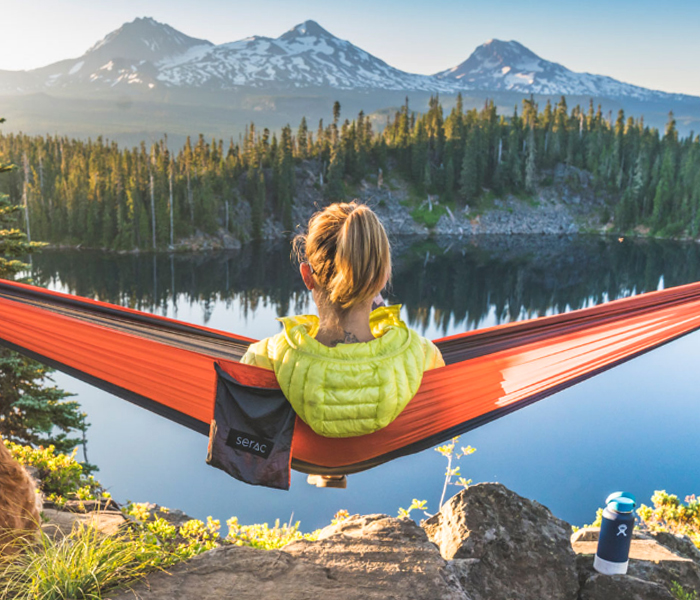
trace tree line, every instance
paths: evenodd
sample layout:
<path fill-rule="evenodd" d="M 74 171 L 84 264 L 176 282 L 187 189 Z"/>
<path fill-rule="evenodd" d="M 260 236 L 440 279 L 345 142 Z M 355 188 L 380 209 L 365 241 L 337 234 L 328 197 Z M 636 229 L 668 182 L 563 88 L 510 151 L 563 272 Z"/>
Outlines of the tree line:
<path fill-rule="evenodd" d="M 295 189 L 295 168 L 305 161 L 316 161 L 317 186 L 329 201 L 347 198 L 354 184 L 379 171 L 397 173 L 423 193 L 439 195 L 444 203 L 477 205 L 487 190 L 497 195 L 534 193 L 548 178 L 543 174 L 561 162 L 591 172 L 597 191 L 605 191 L 614 200 L 611 209 L 617 231 L 625 231 L 642 224 L 663 235 L 698 235 L 700 228 L 700 136 L 679 137 L 672 113 L 663 134 L 620 110 L 616 119 L 593 106 L 568 108 L 565 98 L 540 108 L 533 99 L 527 99 L 509 116 L 499 115 L 493 102 L 465 112 L 461 96 L 446 116 L 438 97 L 431 98 L 427 112 L 418 115 L 407 102 L 389 117 L 379 133 L 362 111 L 354 120 L 342 120 L 339 102 L 334 104 L 332 121 L 312 130 L 304 117 L 295 131 L 288 125 L 278 134 L 250 124 L 239 141 L 188 139 L 182 148 L 170 149 L 166 137 L 148 147 L 123 148 L 100 137 L 85 141 L 56 136 L 0 135 L 0 155 L 20 166 L 0 183 L 0 190 L 27 207 L 26 233 L 53 243 L 76 243 L 116 249 L 161 248 L 199 232 L 213 233 L 223 228 L 244 239 L 259 237 L 266 219 L 273 216 L 291 231 Z"/>

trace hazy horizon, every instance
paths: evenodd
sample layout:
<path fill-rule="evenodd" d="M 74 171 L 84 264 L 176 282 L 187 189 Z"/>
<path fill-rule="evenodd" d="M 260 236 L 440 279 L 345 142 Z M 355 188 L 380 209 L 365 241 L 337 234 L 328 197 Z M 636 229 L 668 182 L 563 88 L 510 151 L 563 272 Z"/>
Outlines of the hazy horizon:
<path fill-rule="evenodd" d="M 181 0 L 125 1 L 109 7 L 85 0 L 37 0 L 29 12 L 20 0 L 8 0 L 2 13 L 3 29 L 0 39 L 0 70 L 31 70 L 63 59 L 77 58 L 105 35 L 137 17 L 150 16 L 189 35 L 219 44 L 257 35 L 275 38 L 300 23 L 313 19 L 335 36 L 347 40 L 397 68 L 411 73 L 430 74 L 456 66 L 467 58 L 475 48 L 490 39 L 517 40 L 544 59 L 557 62 L 574 71 L 603 75 L 651 89 L 700 96 L 700 80 L 696 60 L 700 53 L 700 39 L 694 33 L 693 23 L 700 23 L 700 4 L 684 0 L 669 0 L 661 11 L 652 0 L 606 2 L 595 0 L 584 5 L 567 1 L 553 6 L 542 0 L 535 0 L 527 6 L 508 0 L 496 6 L 445 0 L 438 0 L 428 7 L 414 0 L 390 0 L 380 4 L 359 0 L 349 9 L 318 0 L 301 3 L 260 0 L 253 4 L 215 0 L 200 0 L 196 9 Z M 674 20 L 673 27 L 660 27 L 668 17 Z"/>

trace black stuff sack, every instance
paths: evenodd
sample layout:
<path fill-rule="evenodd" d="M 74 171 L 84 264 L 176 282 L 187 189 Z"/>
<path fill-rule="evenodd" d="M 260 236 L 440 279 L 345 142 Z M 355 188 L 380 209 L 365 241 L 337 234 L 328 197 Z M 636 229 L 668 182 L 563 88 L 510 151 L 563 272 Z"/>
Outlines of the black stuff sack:
<path fill-rule="evenodd" d="M 243 385 L 215 363 L 217 375 L 217 386 L 214 417 L 210 429 L 207 463 L 246 483 L 287 490 L 290 486 L 291 450 L 296 415 L 280 389 L 261 388 Z"/>

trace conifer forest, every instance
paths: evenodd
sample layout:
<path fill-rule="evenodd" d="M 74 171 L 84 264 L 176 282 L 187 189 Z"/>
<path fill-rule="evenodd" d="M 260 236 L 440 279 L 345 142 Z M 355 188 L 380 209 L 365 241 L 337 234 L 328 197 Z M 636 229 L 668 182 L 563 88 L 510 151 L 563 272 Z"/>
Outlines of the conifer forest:
<path fill-rule="evenodd" d="M 372 122 L 362 112 L 353 120 L 341 120 L 340 104 L 334 103 L 332 122 L 311 127 L 304 118 L 295 130 L 289 124 L 278 133 L 250 124 L 240 140 L 188 139 L 183 148 L 170 148 L 166 137 L 148 147 L 123 148 L 100 137 L 87 141 L 50 136 L 0 135 L 0 156 L 17 166 L 0 181 L 0 191 L 27 208 L 31 238 L 50 242 L 116 249 L 163 248 L 198 232 L 213 233 L 225 229 L 243 239 L 260 237 L 264 221 L 273 216 L 291 231 L 295 189 L 295 168 L 307 161 L 314 161 L 318 187 L 329 201 L 352 198 L 353 185 L 379 172 L 404 178 L 421 194 L 436 194 L 448 207 L 477 206 L 485 194 L 532 194 L 547 182 L 547 171 L 562 163 L 591 172 L 597 189 L 613 199 L 608 209 L 616 231 L 626 232 L 641 224 L 662 237 L 697 236 L 700 232 L 700 136 L 679 137 L 672 113 L 664 132 L 645 126 L 643 119 L 601 113 L 595 106 L 569 108 L 564 98 L 541 108 L 530 98 L 510 116 L 499 115 L 490 101 L 480 110 L 463 110 L 461 96 L 447 116 L 436 96 L 426 112 L 418 114 L 407 103 L 388 118 L 381 132 L 373 130 Z M 243 231 L 235 216 L 243 211 L 249 215 L 250 230 Z"/>

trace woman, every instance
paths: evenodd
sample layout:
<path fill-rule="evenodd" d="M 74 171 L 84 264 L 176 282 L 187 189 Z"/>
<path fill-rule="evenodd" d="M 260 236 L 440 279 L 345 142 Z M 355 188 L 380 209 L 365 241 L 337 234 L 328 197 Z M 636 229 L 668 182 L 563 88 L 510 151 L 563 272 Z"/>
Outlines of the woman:
<path fill-rule="evenodd" d="M 408 328 L 400 318 L 400 305 L 385 307 L 379 295 L 391 277 L 391 256 L 387 235 L 377 216 L 365 205 L 353 202 L 332 204 L 314 215 L 309 222 L 308 234 L 295 237 L 294 246 L 300 261 L 300 273 L 318 309 L 318 316 L 308 315 L 281 318 L 284 328 L 281 333 L 251 345 L 241 362 L 274 370 L 280 387 L 299 417 L 316 432 L 327 437 L 347 437 L 369 434 L 390 424 L 417 392 L 424 371 L 445 365 L 442 356 L 434 344 Z M 329 478 L 313 478 L 317 485 L 327 485 Z"/>

